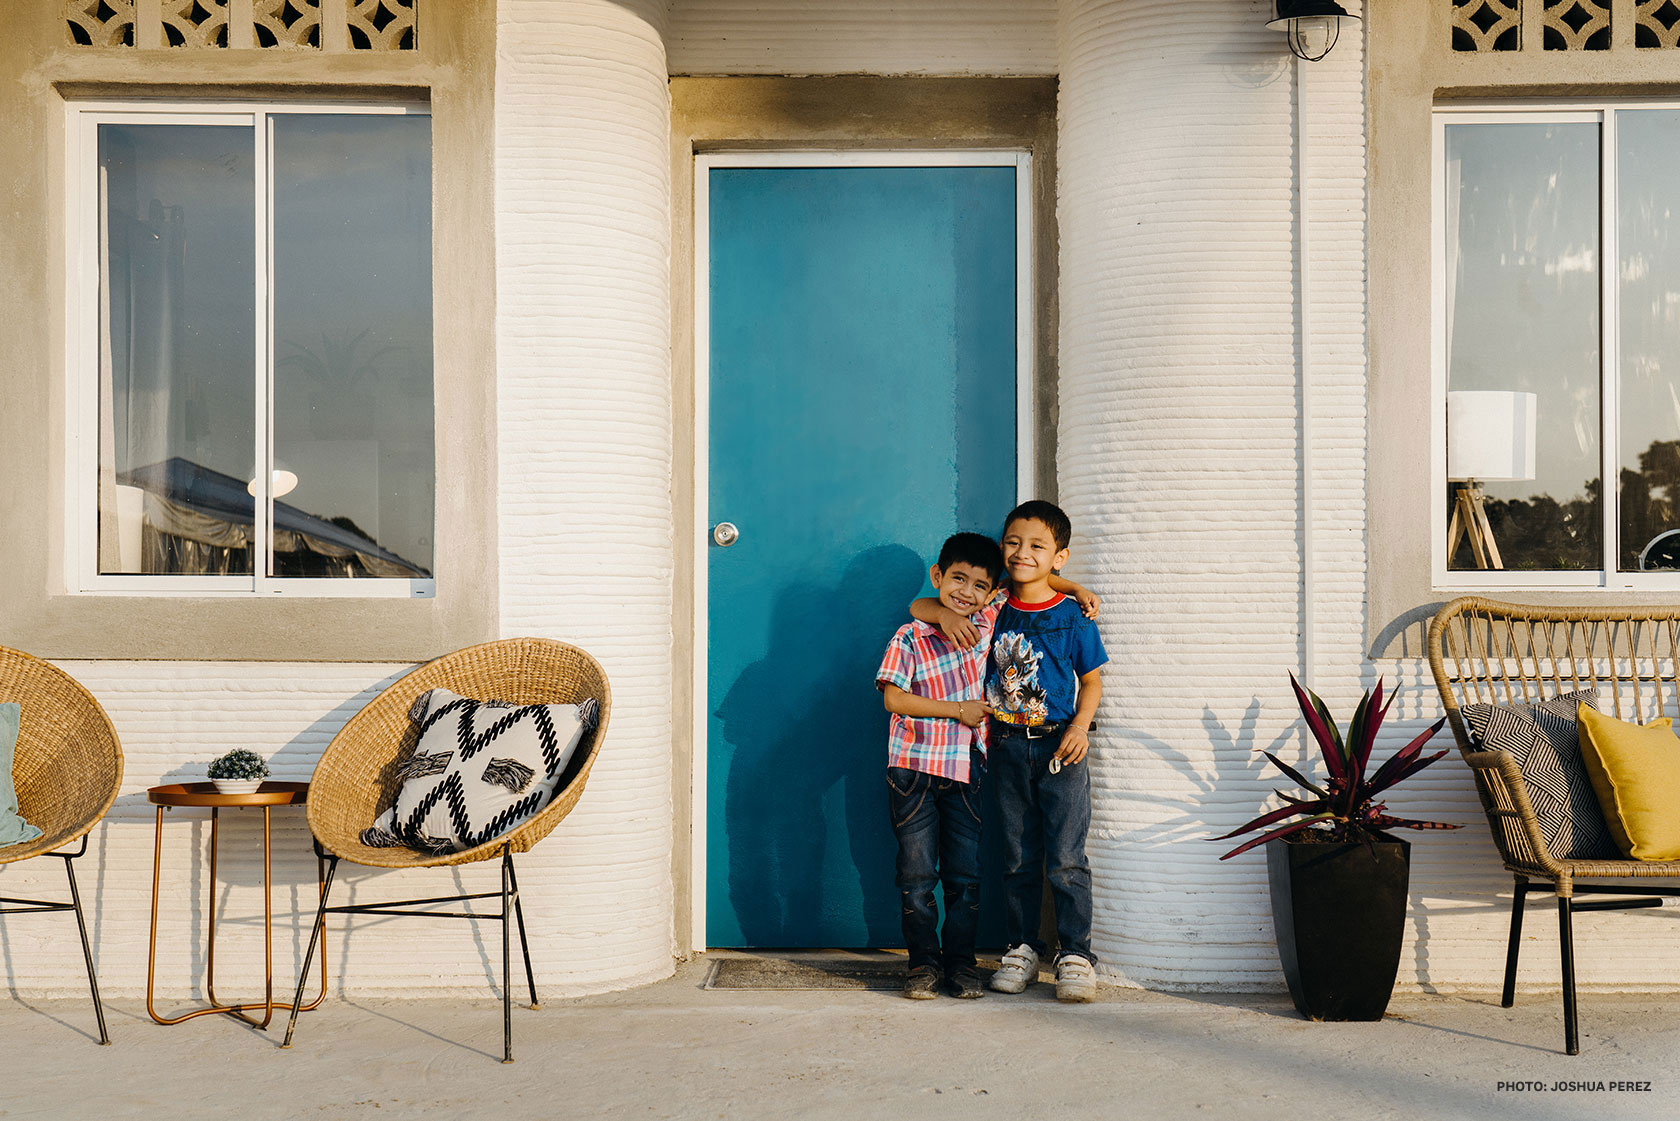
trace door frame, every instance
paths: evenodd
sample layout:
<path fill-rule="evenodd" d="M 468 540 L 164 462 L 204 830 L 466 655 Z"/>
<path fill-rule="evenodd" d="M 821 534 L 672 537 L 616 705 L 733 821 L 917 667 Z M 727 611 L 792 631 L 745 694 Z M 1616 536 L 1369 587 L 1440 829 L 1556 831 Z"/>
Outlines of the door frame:
<path fill-rule="evenodd" d="M 694 490 L 691 590 L 693 650 L 691 687 L 692 776 L 690 786 L 690 946 L 701 952 L 709 946 L 706 935 L 708 872 L 708 768 L 709 568 L 712 526 L 709 507 L 709 261 L 709 172 L 714 168 L 1014 167 L 1016 171 L 1016 331 L 1017 501 L 1036 494 L 1037 332 L 1034 269 L 1034 183 L 1031 150 L 1014 147 L 941 149 L 791 148 L 701 152 L 693 154 L 693 246 L 694 432 L 692 471 Z"/>

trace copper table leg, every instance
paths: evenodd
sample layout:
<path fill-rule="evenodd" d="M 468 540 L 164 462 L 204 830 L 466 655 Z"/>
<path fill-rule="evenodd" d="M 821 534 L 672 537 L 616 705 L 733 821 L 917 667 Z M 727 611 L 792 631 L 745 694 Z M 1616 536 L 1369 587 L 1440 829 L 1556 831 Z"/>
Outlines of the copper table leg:
<path fill-rule="evenodd" d="M 211 806 L 211 828 L 206 986 L 209 1005 L 171 1017 L 160 1016 L 154 1006 L 154 982 L 157 951 L 157 922 L 164 810 L 169 807 L 158 805 L 154 844 L 154 867 L 147 986 L 147 1010 L 152 1019 L 160 1024 L 173 1025 L 202 1015 L 229 1014 L 260 1029 L 266 1029 L 276 1008 L 291 1008 L 290 1002 L 274 1002 L 273 997 L 272 891 L 270 806 L 263 804 L 264 920 L 265 948 L 265 999 L 261 1002 L 225 1004 L 218 1001 L 215 994 L 216 880 L 219 849 L 219 808 Z M 299 1010 L 312 1010 L 321 1004 L 326 994 L 326 960 L 323 937 L 321 964 L 321 987 L 314 999 Z M 317 858 L 318 893 L 325 890 L 321 861 Z M 261 1009 L 264 1013 L 260 1021 L 247 1013 Z"/>

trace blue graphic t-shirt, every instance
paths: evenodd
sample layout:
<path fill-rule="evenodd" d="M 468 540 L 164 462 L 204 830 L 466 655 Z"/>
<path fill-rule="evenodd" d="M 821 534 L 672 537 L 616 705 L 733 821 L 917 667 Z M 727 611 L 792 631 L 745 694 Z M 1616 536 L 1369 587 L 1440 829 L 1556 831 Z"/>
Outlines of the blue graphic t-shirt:
<path fill-rule="evenodd" d="M 1077 709 L 1078 678 L 1108 662 L 1096 624 L 1085 617 L 1074 600 L 1059 594 L 1049 600 L 1027 605 L 1011 595 L 997 617 L 986 679 L 986 699 L 992 707 L 994 719 L 1017 725 L 1057 724 L 1071 719 Z"/>

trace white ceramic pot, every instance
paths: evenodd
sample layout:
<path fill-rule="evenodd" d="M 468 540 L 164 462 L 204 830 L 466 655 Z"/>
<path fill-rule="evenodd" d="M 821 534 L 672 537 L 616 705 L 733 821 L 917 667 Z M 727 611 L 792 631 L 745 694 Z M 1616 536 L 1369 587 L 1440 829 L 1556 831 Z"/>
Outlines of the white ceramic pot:
<path fill-rule="evenodd" d="M 257 792 L 264 780 L 260 779 L 213 779 L 209 780 L 216 786 L 218 792 L 222 794 L 248 794 Z"/>

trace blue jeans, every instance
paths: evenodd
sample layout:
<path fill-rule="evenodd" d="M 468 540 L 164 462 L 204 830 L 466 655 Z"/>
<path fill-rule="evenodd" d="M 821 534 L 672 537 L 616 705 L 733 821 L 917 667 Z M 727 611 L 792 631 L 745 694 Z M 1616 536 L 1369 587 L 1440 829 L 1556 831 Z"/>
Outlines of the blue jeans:
<path fill-rule="evenodd" d="M 1091 803 L 1088 761 L 1062 767 L 1057 774 L 1049 774 L 1048 763 L 1061 742 L 1059 732 L 1029 739 L 1020 728 L 993 721 L 990 726 L 989 762 L 997 791 L 1000 827 L 1005 847 L 1004 881 L 1006 942 L 1011 946 L 1028 943 L 1042 956 L 1048 948 L 1038 934 L 1043 881 L 1048 877 L 1053 899 L 1060 955 L 1074 954 L 1096 962 L 1090 946 L 1092 919 L 1091 873 L 1086 853 Z"/>
<path fill-rule="evenodd" d="M 942 967 L 946 973 L 975 966 L 975 943 L 979 912 L 979 858 L 981 831 L 980 793 L 982 773 L 974 761 L 968 784 L 904 768 L 887 768 L 890 818 L 898 843 L 897 882 L 901 895 L 902 929 L 911 968 L 922 965 Z M 942 882 L 945 911 L 943 950 L 933 889 L 936 882 Z"/>

